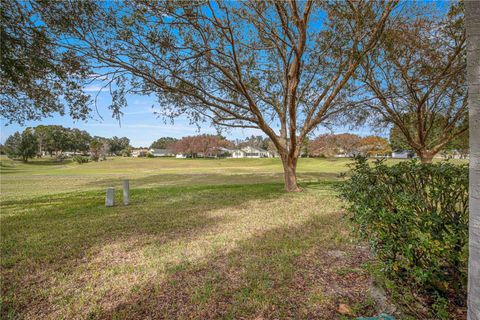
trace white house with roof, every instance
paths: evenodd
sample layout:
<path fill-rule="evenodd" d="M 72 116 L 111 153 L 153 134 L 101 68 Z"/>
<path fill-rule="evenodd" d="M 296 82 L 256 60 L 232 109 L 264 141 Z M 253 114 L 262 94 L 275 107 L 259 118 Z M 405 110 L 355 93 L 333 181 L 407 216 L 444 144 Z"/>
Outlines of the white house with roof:
<path fill-rule="evenodd" d="M 134 149 L 133 149 L 131 154 L 133 158 L 134 157 L 145 157 L 149 151 L 148 149 L 144 148 L 136 148 Z"/>
<path fill-rule="evenodd" d="M 250 146 L 248 146 L 241 149 L 235 150 L 232 151 L 231 156 L 233 158 L 270 158 L 275 156 L 272 153 L 268 151 L 263 149 Z"/>
<path fill-rule="evenodd" d="M 397 150 L 392 152 L 392 158 L 401 159 L 405 159 L 416 158 L 416 155 L 413 151 L 409 150 Z"/>
<path fill-rule="evenodd" d="M 149 153 L 155 157 L 169 157 L 174 156 L 176 155 L 172 153 L 167 149 L 155 149 L 153 148 L 149 150 Z"/>
<path fill-rule="evenodd" d="M 207 157 L 216 157 L 239 158 L 272 158 L 276 156 L 276 154 L 266 150 L 259 148 L 249 146 L 239 149 L 232 149 L 220 147 L 217 151 L 210 154 L 202 155 L 204 154 L 196 154 L 200 157 L 206 156 Z M 189 156 L 185 154 L 180 153 L 175 155 L 177 159 L 178 157 L 183 159 Z"/>

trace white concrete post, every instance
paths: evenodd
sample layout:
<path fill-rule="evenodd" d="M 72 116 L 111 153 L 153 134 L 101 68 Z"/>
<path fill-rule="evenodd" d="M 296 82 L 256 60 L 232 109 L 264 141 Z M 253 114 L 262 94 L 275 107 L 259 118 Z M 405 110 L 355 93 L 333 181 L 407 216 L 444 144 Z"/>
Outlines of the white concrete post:
<path fill-rule="evenodd" d="M 123 203 L 124 205 L 128 205 L 129 203 L 129 180 L 124 180 L 123 183 Z"/>
<path fill-rule="evenodd" d="M 106 191 L 106 198 L 105 203 L 106 207 L 113 207 L 114 205 L 114 193 L 115 189 L 112 187 L 108 187 Z"/>

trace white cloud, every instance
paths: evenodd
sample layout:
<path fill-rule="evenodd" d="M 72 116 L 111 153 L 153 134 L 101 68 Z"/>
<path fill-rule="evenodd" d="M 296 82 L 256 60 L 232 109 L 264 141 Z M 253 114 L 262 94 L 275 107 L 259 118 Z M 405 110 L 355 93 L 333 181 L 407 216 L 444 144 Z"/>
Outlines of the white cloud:
<path fill-rule="evenodd" d="M 84 89 L 85 92 L 104 92 L 108 91 L 108 89 L 107 87 L 103 87 L 98 85 L 93 85 L 89 86 L 86 86 Z"/>
<path fill-rule="evenodd" d="M 97 123 L 87 123 L 83 124 L 83 126 L 92 127 L 119 127 L 119 125 L 118 124 L 108 123 L 104 123 L 101 122 Z"/>
<path fill-rule="evenodd" d="M 126 111 L 122 113 L 125 115 L 130 115 L 147 114 L 154 114 L 159 112 L 162 110 L 158 109 L 149 107 L 147 108 L 142 109 L 140 108 L 137 112 L 136 108 L 130 108 L 134 110 L 135 111 Z"/>
<path fill-rule="evenodd" d="M 97 73 L 93 73 L 89 75 L 88 78 L 94 79 L 96 80 L 105 81 L 109 79 L 107 75 L 102 75 Z"/>

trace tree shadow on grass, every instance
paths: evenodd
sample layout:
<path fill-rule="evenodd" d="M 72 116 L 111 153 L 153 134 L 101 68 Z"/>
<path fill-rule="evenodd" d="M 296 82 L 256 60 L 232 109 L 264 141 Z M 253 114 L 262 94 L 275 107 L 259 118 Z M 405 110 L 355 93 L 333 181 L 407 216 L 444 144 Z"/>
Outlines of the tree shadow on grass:
<path fill-rule="evenodd" d="M 34 160 L 26 162 L 19 160 L 12 160 L 11 163 L 5 163 L 2 161 L 0 161 L 0 174 L 8 175 L 26 172 L 30 170 L 30 168 L 26 167 L 32 165 L 35 169 L 39 169 L 35 167 L 44 167 L 45 170 L 49 168 L 54 166 L 57 168 L 63 168 L 68 166 L 73 161 L 68 159 L 63 161 L 53 160 Z"/>
<path fill-rule="evenodd" d="M 48 286 L 50 272 L 68 274 L 86 259 L 98 253 L 101 248 L 110 243 L 138 241 L 137 247 L 146 239 L 155 239 L 157 245 L 165 245 L 189 237 L 193 234 L 200 234 L 220 223 L 225 223 L 229 216 L 212 216 L 208 213 L 215 210 L 239 206 L 250 201 L 258 200 L 273 199 L 283 194 L 282 185 L 273 183 L 245 186 L 240 185 L 224 186 L 169 187 L 161 188 L 133 189 L 131 195 L 132 203 L 126 207 L 119 205 L 112 208 L 104 208 L 104 193 L 95 191 L 79 193 L 61 194 L 34 198 L 27 201 L 22 200 L 6 201 L 1 204 L 2 213 L 0 230 L 2 235 L 1 250 L 2 280 L 1 291 L 3 298 L 0 315 L 6 316 L 11 313 L 21 313 L 28 306 L 39 302 L 46 303 L 45 299 L 37 295 L 38 288 Z M 120 200 L 120 192 L 116 192 L 116 198 Z"/>
<path fill-rule="evenodd" d="M 214 254 L 206 261 L 194 264 L 180 265 L 172 269 L 166 278 L 154 278 L 140 287 L 125 293 L 116 303 L 108 304 L 90 313 L 89 317 L 93 319 L 344 319 L 336 311 L 340 302 L 350 306 L 354 315 L 372 315 L 378 311 L 368 292 L 369 288 L 369 276 L 360 268 L 368 259 L 368 253 L 364 248 L 354 247 L 342 238 L 340 224 L 336 221 L 341 218 L 337 212 L 322 216 L 317 216 L 296 227 L 281 227 L 272 229 L 240 242 L 236 249 L 227 253 Z"/>
<path fill-rule="evenodd" d="M 24 170 L 20 169 L 15 163 L 14 161 L 8 162 L 4 161 L 0 161 L 0 173 L 3 174 L 7 174 L 21 172 L 26 170 Z"/>

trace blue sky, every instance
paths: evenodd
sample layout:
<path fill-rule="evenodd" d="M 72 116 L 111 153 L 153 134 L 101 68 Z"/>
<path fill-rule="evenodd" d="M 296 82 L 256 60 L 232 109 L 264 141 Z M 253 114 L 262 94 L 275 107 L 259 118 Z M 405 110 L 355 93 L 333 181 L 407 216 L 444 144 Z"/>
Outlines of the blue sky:
<path fill-rule="evenodd" d="M 16 124 L 8 124 L 1 118 L 1 142 L 4 143 L 8 136 L 17 131 L 22 131 L 26 127 L 34 127 L 41 124 L 61 125 L 65 127 L 84 129 L 91 134 L 106 137 L 117 136 L 121 137 L 125 136 L 129 138 L 133 147 L 148 146 L 157 139 L 164 136 L 180 137 L 202 133 L 216 134 L 216 129 L 208 123 L 200 125 L 200 132 L 196 124 L 190 124 L 189 120 L 184 117 L 176 118 L 173 124 L 157 117 L 153 111 L 160 108 L 159 104 L 152 96 L 128 96 L 128 107 L 123 110 L 124 114 L 121 120 L 121 125 L 111 115 L 111 111 L 107 108 L 111 100 L 109 91 L 100 91 L 97 101 L 98 115 L 92 103 L 93 112 L 89 121 L 73 121 L 68 115 L 64 116 L 56 115 L 41 121 L 29 121 L 23 126 Z M 261 130 L 248 129 L 235 129 L 223 133 L 228 139 L 243 139 L 248 136 L 255 135 L 264 135 Z M 359 134 L 363 136 L 373 134 L 367 126 L 353 131 L 347 128 L 335 127 L 335 133 L 350 132 Z M 94 96 L 102 86 L 92 85 L 86 88 L 86 92 Z M 330 132 L 328 129 L 320 127 L 314 134 Z"/>
<path fill-rule="evenodd" d="M 17 131 L 21 131 L 26 127 L 32 127 L 42 124 L 51 124 L 86 130 L 92 135 L 107 137 L 117 136 L 121 137 L 125 136 L 129 138 L 133 146 L 148 146 L 157 139 L 164 136 L 180 137 L 202 133 L 216 133 L 215 128 L 208 124 L 201 125 L 199 130 L 196 124 L 190 124 L 189 120 L 183 117 L 175 119 L 173 125 L 169 122 L 165 123 L 162 119 L 157 118 L 153 110 L 161 108 L 153 97 L 143 96 L 128 96 L 128 108 L 123 110 L 124 114 L 121 120 L 121 125 L 111 115 L 111 111 L 107 108 L 111 101 L 109 92 L 105 91 L 99 93 L 97 102 L 98 112 L 92 112 L 91 117 L 88 121 L 74 121 L 68 116 L 54 115 L 41 121 L 31 121 L 22 126 L 15 124 L 5 125 L 5 120 L 0 118 L 0 140 L 3 144 L 8 136 Z M 388 128 L 375 128 L 375 131 L 366 126 L 352 131 L 347 127 L 336 127 L 332 130 L 336 133 L 352 132 L 363 136 L 374 134 L 388 136 Z M 222 134 L 231 139 L 242 139 L 251 135 L 264 135 L 260 130 L 252 129 L 233 129 Z M 85 89 L 93 97 L 101 88 L 102 83 L 94 83 Z M 448 7 L 449 2 L 434 2 L 440 10 L 445 11 Z M 330 130 L 320 126 L 312 135 L 330 132 Z"/>

